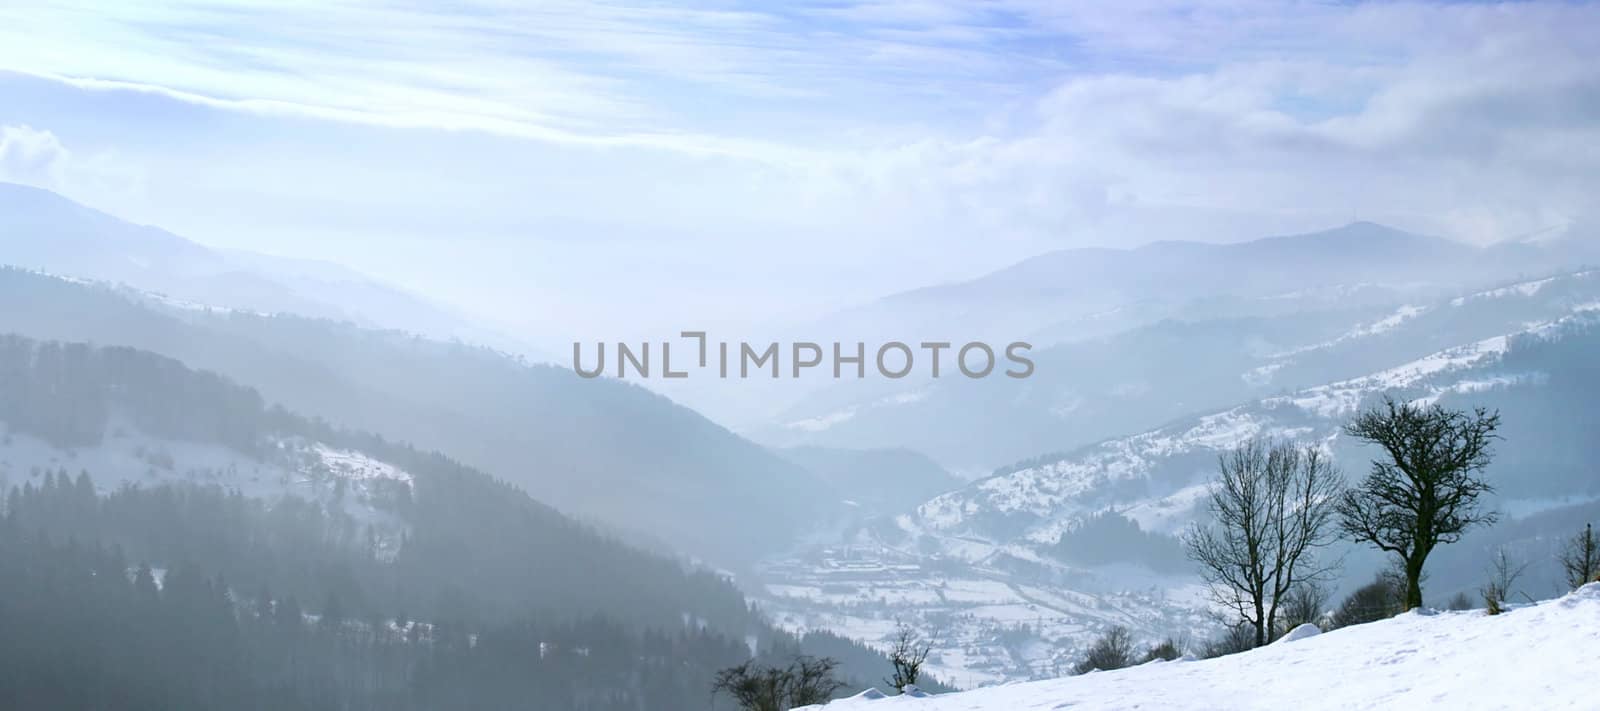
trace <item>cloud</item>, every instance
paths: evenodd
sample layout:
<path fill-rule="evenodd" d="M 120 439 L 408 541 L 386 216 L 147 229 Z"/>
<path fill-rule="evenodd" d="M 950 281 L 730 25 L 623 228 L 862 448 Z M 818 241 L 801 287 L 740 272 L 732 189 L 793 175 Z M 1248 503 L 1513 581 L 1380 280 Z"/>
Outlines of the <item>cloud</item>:
<path fill-rule="evenodd" d="M 137 205 L 151 222 L 282 244 L 299 234 L 326 259 L 388 253 L 388 235 L 413 234 L 417 280 L 436 272 L 426 241 L 437 233 L 475 242 L 486 255 L 522 248 L 528 263 L 551 264 L 544 288 L 567 305 L 596 298 L 614 271 L 647 276 L 664 258 L 696 275 L 663 274 L 662 291 L 693 280 L 695 295 L 761 313 L 795 270 L 818 275 L 771 301 L 870 295 L 964 277 L 1055 247 L 1133 245 L 1158 239 L 1234 240 L 1328 227 L 1360 218 L 1482 243 L 1576 221 L 1600 189 L 1600 66 L 1589 58 L 1600 6 L 1563 3 L 1352 2 L 1068 3 L 1049 0 L 833 0 L 775 5 L 730 1 L 687 7 L 621 2 L 470 2 L 437 9 L 425 5 L 204 3 L 71 5 L 45 8 L 0 7 L 0 65 L 97 96 L 80 104 L 115 113 L 117 96 L 160 97 L 208 117 L 166 128 L 167 110 L 130 111 L 124 121 L 36 118 L 52 102 L 0 102 L 0 120 L 72 129 L 73 162 L 122 150 L 152 167 L 154 197 Z"/>
<path fill-rule="evenodd" d="M 24 184 L 59 192 L 70 196 L 118 199 L 136 195 L 142 188 L 141 174 L 111 152 L 75 153 L 54 132 L 24 124 L 0 124 L 0 181 Z"/>
<path fill-rule="evenodd" d="M 0 125 L 0 181 L 19 183 L 48 188 L 59 188 L 65 181 L 67 167 L 71 159 L 70 153 L 53 133 L 23 125 Z"/>

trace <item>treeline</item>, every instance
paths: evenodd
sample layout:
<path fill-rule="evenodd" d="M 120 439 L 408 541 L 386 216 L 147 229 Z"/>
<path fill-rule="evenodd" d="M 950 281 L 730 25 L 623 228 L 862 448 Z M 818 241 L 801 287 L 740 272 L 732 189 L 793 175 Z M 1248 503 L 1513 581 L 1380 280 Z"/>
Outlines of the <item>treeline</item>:
<path fill-rule="evenodd" d="M 21 523 L 45 497 L 22 497 L 23 507 L 0 522 L 0 643 L 0 707 L 24 709 L 373 709 L 518 708 L 607 710 L 716 708 L 707 703 L 707 681 L 715 669 L 749 657 L 743 643 L 696 627 L 638 632 L 601 616 L 562 622 L 537 618 L 484 627 L 458 621 L 428 623 L 374 612 L 358 615 L 335 593 L 313 603 L 263 586 L 253 594 L 242 593 L 228 578 L 185 562 L 166 570 L 132 562 L 121 549 L 25 532 Z"/>
<path fill-rule="evenodd" d="M 368 434 L 350 432 L 264 405 L 257 393 L 211 374 L 189 370 L 171 359 L 132 349 L 50 343 L 0 335 L 0 419 L 15 430 L 67 448 L 96 445 L 105 437 L 113 412 L 147 435 L 183 441 L 220 444 L 247 454 L 262 454 L 285 438 L 298 438 L 362 452 L 412 474 L 415 486 L 410 498 L 396 503 L 410 530 L 405 546 L 381 579 L 374 579 L 361 597 L 393 599 L 419 614 L 434 614 L 441 599 L 462 599 L 491 617 L 523 612 L 537 606 L 570 614 L 604 613 L 624 616 L 627 623 L 679 625 L 686 614 L 740 638 L 759 625 L 738 590 L 718 576 L 616 542 L 527 497 L 517 489 L 436 453 L 427 453 Z M 171 547 L 149 552 L 162 558 L 209 553 L 201 560 L 241 580 L 251 575 L 250 566 L 229 560 L 250 560 L 252 541 L 238 541 L 234 521 L 294 519 L 293 503 L 278 507 L 219 494 L 187 494 L 166 504 L 169 516 L 181 507 L 193 516 L 168 519 L 203 529 L 175 531 L 165 538 Z M 321 512 L 322 521 L 294 520 L 275 528 L 284 544 L 277 549 L 302 556 L 312 551 L 291 533 L 296 528 L 327 529 L 337 512 Z M 331 530 L 317 534 L 332 541 Z"/>
<path fill-rule="evenodd" d="M 1056 545 L 1050 549 L 1054 556 L 1068 563 L 1084 566 L 1106 565 L 1116 563 L 1138 563 L 1160 572 L 1179 572 L 1187 569 L 1189 563 L 1179 540 L 1174 537 L 1143 530 L 1137 522 L 1119 513 L 1108 511 L 1095 513 L 1085 519 L 1076 527 L 1062 534 Z"/>

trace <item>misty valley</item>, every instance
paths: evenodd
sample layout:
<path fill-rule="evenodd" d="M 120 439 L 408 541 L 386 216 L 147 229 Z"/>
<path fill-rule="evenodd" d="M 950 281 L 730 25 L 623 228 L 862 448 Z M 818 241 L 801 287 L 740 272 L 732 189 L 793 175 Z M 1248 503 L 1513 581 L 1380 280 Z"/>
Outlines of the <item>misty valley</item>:
<path fill-rule="evenodd" d="M 1456 259 L 1504 266 L 1455 284 L 1396 287 L 1356 303 L 1320 296 L 1353 275 L 1331 268 L 1324 287 L 1288 294 L 1242 282 L 1224 301 L 1203 293 L 1108 336 L 1060 340 L 1038 349 L 1039 372 L 1002 393 L 926 373 L 854 402 L 833 383 L 795 382 L 808 393 L 746 438 L 633 383 L 578 375 L 504 351 L 360 322 L 186 299 L 190 276 L 164 270 L 173 248 L 201 249 L 168 233 L 146 233 L 43 192 L 6 186 L 10 211 L 96 219 L 94 230 L 62 219 L 56 228 L 79 243 L 0 271 L 1 482 L 5 495 L 6 698 L 18 708 L 508 708 L 536 697 L 538 709 L 739 708 L 736 696 L 710 693 L 718 673 L 750 660 L 779 669 L 791 659 L 829 660 L 833 696 L 885 684 L 897 638 L 921 640 L 921 693 L 1072 675 L 1110 632 L 1196 656 L 1225 647 L 1232 627 L 1186 549 L 1186 534 L 1207 523 L 1220 459 L 1253 441 L 1309 443 L 1354 480 L 1375 453 L 1345 431 L 1350 419 L 1390 397 L 1422 407 L 1490 408 L 1501 418 L 1484 503 L 1501 516 L 1427 558 L 1427 604 L 1476 608 L 1486 562 L 1503 553 L 1520 565 L 1517 592 L 1534 600 L 1564 593 L 1557 548 L 1600 511 L 1593 430 L 1600 344 L 1600 275 L 1571 244 L 1542 245 L 1515 262 L 1465 250 Z M 1315 554 L 1327 571 L 1278 597 L 1313 596 L 1303 619 L 1323 622 L 1390 569 L 1385 555 L 1343 538 Z M 1298 261 L 1288 243 L 1312 250 L 1339 231 L 1239 245 Z M 135 275 L 106 272 L 92 262 L 120 250 L 148 265 Z M 1412 250 L 1424 238 L 1383 230 L 1379 236 Z M 1184 362 L 1177 372 L 1151 371 L 1141 357 Z M 999 463 L 986 473 L 968 465 L 984 457 Z M 11 229 L 7 245 L 35 242 Z"/>
<path fill-rule="evenodd" d="M 118 2 L 0 2 L 0 711 L 1391 711 L 1600 710 L 1600 103 L 1600 1 L 1541 0 L 1269 3 L 896 0 L 269 3 L 256 0 Z"/>

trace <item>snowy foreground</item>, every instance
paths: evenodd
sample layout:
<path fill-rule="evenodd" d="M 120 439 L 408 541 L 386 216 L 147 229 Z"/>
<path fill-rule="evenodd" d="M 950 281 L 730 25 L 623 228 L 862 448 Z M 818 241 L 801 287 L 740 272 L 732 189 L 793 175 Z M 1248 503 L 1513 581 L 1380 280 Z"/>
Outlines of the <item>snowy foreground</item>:
<path fill-rule="evenodd" d="M 1318 634 L 1308 626 L 1265 648 L 1213 660 L 1156 662 L 1137 667 L 1048 681 L 1020 683 L 925 698 L 861 696 L 807 709 L 833 711 L 1015 711 L 1054 709 L 1351 709 L 1600 709 L 1600 583 L 1594 583 L 1566 596 L 1489 616 L 1482 612 L 1411 612 L 1389 620 Z"/>

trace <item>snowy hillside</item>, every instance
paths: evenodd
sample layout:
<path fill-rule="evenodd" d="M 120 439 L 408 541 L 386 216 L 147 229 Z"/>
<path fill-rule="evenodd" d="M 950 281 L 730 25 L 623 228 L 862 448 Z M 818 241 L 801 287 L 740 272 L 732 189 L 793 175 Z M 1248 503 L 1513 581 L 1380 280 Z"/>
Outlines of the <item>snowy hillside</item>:
<path fill-rule="evenodd" d="M 113 420 L 103 441 L 95 446 L 59 447 L 33 435 L 15 431 L 5 422 L 0 420 L 0 491 L 30 483 L 38 487 L 47 473 L 63 473 L 70 478 L 87 471 L 102 495 L 126 486 L 151 487 L 176 481 L 214 486 L 271 503 L 288 496 L 319 503 L 337 520 L 371 536 L 374 554 L 384 559 L 395 554 L 407 527 L 400 512 L 413 496 L 414 480 L 409 473 L 361 453 L 295 438 L 281 438 L 255 453 L 246 453 L 215 443 L 190 442 L 148 436 L 127 423 Z"/>
<path fill-rule="evenodd" d="M 933 499 L 901 523 L 908 531 L 960 539 L 946 549 L 953 555 L 972 556 L 971 539 L 1048 546 L 1089 513 L 1113 508 L 1138 521 L 1144 529 L 1174 533 L 1189 522 L 1214 467 L 1216 454 L 1247 438 L 1258 436 L 1336 443 L 1339 426 L 1367 400 L 1389 391 L 1422 401 L 1541 386 L 1549 374 L 1503 367 L 1506 355 L 1523 344 L 1560 340 L 1599 321 L 1594 303 L 1582 303 L 1560 318 L 1527 324 L 1514 332 L 1473 341 L 1359 377 L 1269 397 L 1129 437 L 1109 440 L 1056 460 L 997 475 Z"/>
<path fill-rule="evenodd" d="M 847 382 L 810 398 L 759 435 L 772 441 L 853 447 L 893 444 L 923 452 L 954 471 L 976 474 L 1045 452 L 1064 452 L 1109 438 L 1145 431 L 1184 416 L 1221 409 L 1245 401 L 1365 375 L 1454 347 L 1521 330 L 1531 323 L 1551 321 L 1582 307 L 1600 305 L 1600 272 L 1586 270 L 1423 294 L 1396 292 L 1381 304 L 1350 298 L 1321 309 L 1256 314 L 1257 304 L 1278 302 L 1279 296 L 1216 304 L 1115 335 L 1047 348 L 1036 342 L 1037 373 L 1026 380 L 1002 383 L 972 382 L 957 378 L 892 381 L 864 389 Z M 1171 368 L 1172 359 L 1181 356 L 1185 367 Z"/>
<path fill-rule="evenodd" d="M 1405 351 L 1373 347 L 1372 342 L 1409 333 L 1408 344 L 1443 341 L 1447 347 L 1416 353 L 1350 377 L 1269 395 L 1018 467 L 933 498 L 913 511 L 861 527 L 840 540 L 769 563 L 763 572 L 763 606 L 784 625 L 795 629 L 829 628 L 868 643 L 884 645 L 898 618 L 937 640 L 929 663 L 942 678 L 964 686 L 1051 677 L 1080 657 L 1093 638 L 1111 625 L 1123 625 L 1150 639 L 1178 633 L 1202 638 L 1214 631 L 1186 564 L 1155 572 L 1138 565 L 1094 565 L 1068 559 L 1061 536 L 1082 530 L 1088 518 L 1113 512 L 1156 534 L 1175 534 L 1195 519 L 1219 453 L 1252 436 L 1286 438 L 1328 445 L 1347 474 L 1362 470 L 1368 455 L 1339 435 L 1340 425 L 1364 403 L 1388 391 L 1408 399 L 1502 408 L 1506 415 L 1508 445 L 1490 474 L 1518 482 L 1493 504 L 1514 520 L 1559 506 L 1592 502 L 1598 494 L 1583 459 L 1592 439 L 1566 411 L 1592 412 L 1595 383 L 1589 364 L 1600 349 L 1597 273 L 1585 272 L 1398 310 L 1330 341 L 1274 356 L 1288 371 L 1311 359 L 1342 359 L 1353 342 L 1373 353 Z M 1460 584 L 1458 571 L 1438 570 L 1439 579 Z M 1567 462 L 1543 458 L 1547 452 L 1574 452 Z M 1537 441 L 1560 443 L 1555 447 L 1512 446 Z"/>
<path fill-rule="evenodd" d="M 1155 662 L 1128 669 L 923 698 L 854 698 L 808 709 L 835 711 L 1018 711 L 1053 709 L 1309 709 L 1594 709 L 1598 703 L 1593 673 L 1600 664 L 1600 583 L 1593 583 L 1567 596 L 1489 616 L 1482 612 L 1410 612 L 1395 618 L 1297 639 L 1289 637 L 1265 648 L 1210 660 Z"/>

